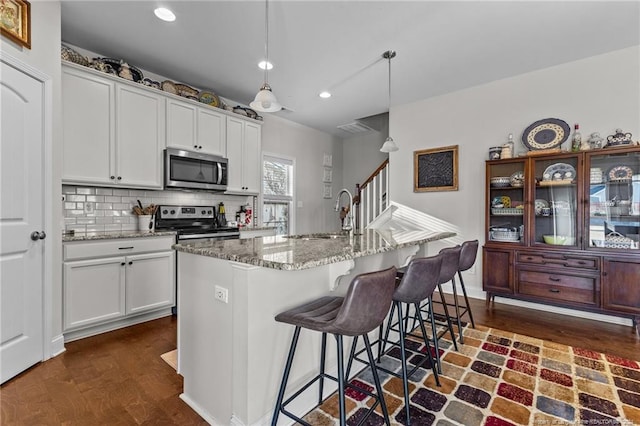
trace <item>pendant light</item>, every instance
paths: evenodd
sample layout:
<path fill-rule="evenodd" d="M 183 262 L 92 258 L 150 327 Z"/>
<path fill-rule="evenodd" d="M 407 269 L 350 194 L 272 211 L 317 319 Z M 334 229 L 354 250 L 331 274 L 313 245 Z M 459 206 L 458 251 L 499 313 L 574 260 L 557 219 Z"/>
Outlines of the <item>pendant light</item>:
<path fill-rule="evenodd" d="M 250 103 L 251 108 L 260 112 L 275 112 L 281 110 L 282 106 L 278 102 L 269 85 L 267 79 L 269 58 L 268 51 L 268 13 L 269 9 L 268 4 L 268 0 L 265 0 L 265 61 L 266 63 L 264 69 L 264 82 L 256 96 L 253 102 Z"/>
<path fill-rule="evenodd" d="M 382 57 L 388 60 L 388 109 L 390 114 L 391 94 L 391 59 L 396 56 L 396 52 L 391 50 L 390 50 L 383 53 Z M 380 149 L 381 152 L 393 152 L 399 149 L 390 135 L 390 126 L 388 126 L 388 136 Z"/>

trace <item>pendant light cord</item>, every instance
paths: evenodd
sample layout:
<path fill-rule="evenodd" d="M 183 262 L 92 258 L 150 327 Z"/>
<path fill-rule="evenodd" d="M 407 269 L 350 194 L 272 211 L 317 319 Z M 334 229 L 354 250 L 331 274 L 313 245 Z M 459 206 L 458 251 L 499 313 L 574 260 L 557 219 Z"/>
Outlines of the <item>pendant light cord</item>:
<path fill-rule="evenodd" d="M 269 63 L 269 53 L 268 49 L 269 39 L 269 32 L 268 23 L 269 7 L 268 0 L 265 0 L 265 56 L 264 79 L 264 84 L 268 84 L 267 80 L 267 76 Z"/>

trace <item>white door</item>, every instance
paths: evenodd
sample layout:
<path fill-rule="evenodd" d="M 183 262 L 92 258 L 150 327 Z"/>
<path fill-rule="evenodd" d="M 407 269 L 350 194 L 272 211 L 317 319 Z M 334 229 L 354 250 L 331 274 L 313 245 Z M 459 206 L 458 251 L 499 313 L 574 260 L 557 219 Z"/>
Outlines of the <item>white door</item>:
<path fill-rule="evenodd" d="M 0 384 L 43 359 L 43 310 L 44 212 L 43 163 L 44 144 L 43 99 L 43 83 L 2 61 L 0 65 L 0 226 Z"/>

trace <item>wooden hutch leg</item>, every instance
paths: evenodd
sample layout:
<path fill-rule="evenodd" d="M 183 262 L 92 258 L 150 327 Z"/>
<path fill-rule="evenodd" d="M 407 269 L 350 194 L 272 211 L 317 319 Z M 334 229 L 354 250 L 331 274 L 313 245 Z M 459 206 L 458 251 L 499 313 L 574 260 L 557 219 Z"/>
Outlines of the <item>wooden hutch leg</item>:
<path fill-rule="evenodd" d="M 640 337 L 640 316 L 636 316 L 632 317 L 633 326 L 638 337 Z"/>
<path fill-rule="evenodd" d="M 494 300 L 495 297 L 496 296 L 491 293 L 487 292 L 486 295 L 486 307 L 487 309 L 491 309 L 492 307 L 491 305 Z"/>

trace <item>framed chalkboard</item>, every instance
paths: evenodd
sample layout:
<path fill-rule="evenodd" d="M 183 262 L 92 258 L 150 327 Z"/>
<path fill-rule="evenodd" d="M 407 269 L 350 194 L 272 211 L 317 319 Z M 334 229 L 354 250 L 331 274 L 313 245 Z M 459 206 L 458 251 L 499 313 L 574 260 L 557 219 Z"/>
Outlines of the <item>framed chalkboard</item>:
<path fill-rule="evenodd" d="M 414 151 L 414 192 L 445 191 L 458 191 L 458 145 L 439 148 L 422 150 L 418 151 Z"/>

